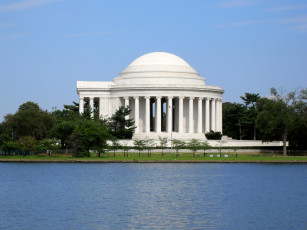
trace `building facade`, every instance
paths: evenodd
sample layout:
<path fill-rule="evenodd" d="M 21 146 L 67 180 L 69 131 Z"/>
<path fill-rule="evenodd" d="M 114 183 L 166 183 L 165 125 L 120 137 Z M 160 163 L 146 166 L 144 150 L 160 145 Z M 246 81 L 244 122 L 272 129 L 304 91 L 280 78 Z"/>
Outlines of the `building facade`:
<path fill-rule="evenodd" d="M 161 52 L 153 52 L 142 56 L 133 61 L 132 63 L 110 82 L 106 81 L 97 82 L 77 81 L 77 92 L 79 96 L 79 112 L 84 113 L 84 103 L 89 103 L 90 107 L 94 110 L 94 103 L 98 108 L 99 117 L 104 118 L 111 117 L 120 106 L 129 106 L 132 111 L 129 117 L 134 119 L 136 128 L 133 139 L 145 138 L 158 139 L 158 137 L 168 137 L 180 139 L 189 139 L 194 138 L 202 140 L 205 139 L 204 133 L 211 130 L 222 132 L 222 96 L 224 91 L 221 87 L 205 85 L 205 81 L 188 63 L 178 56 L 169 53 Z"/>

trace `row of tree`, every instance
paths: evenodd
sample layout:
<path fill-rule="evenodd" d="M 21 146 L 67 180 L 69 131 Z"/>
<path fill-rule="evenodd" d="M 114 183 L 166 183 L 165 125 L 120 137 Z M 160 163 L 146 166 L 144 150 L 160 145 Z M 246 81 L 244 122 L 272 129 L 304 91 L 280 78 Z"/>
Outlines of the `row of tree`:
<path fill-rule="evenodd" d="M 257 139 L 266 141 L 283 140 L 283 155 L 287 154 L 286 144 L 289 140 L 290 147 L 296 149 L 307 149 L 307 89 L 293 91 L 285 94 L 282 90 L 276 90 L 275 88 L 271 88 L 271 94 L 270 98 L 259 97 L 259 94 L 255 94 L 245 93 L 245 96 L 242 96 L 243 103 L 231 103 L 229 102 L 223 103 L 223 134 L 235 139 L 244 140 Z"/>
<path fill-rule="evenodd" d="M 4 117 L 4 121 L 0 125 L 0 148 L 6 152 L 9 152 L 18 148 L 24 150 L 30 151 L 34 149 L 50 149 L 55 148 L 55 141 L 61 149 L 72 150 L 77 154 L 82 153 L 87 153 L 91 150 L 95 150 L 100 154 L 107 146 L 107 140 L 127 139 L 131 139 L 135 128 L 133 119 L 125 119 L 131 112 L 128 107 L 120 107 L 111 118 L 105 119 L 99 119 L 96 112 L 91 110 L 88 104 L 85 105 L 85 109 L 82 115 L 79 114 L 79 106 L 75 101 L 73 105 L 64 105 L 64 109 L 51 112 L 45 111 L 40 108 L 38 104 L 32 102 L 28 102 L 21 105 L 15 114 L 9 114 Z M 248 139 L 259 139 L 265 141 L 282 140 L 284 144 L 284 155 L 286 155 L 286 144 L 288 140 L 292 148 L 307 149 L 307 88 L 300 91 L 295 91 L 285 94 L 272 88 L 270 98 L 262 98 L 257 94 L 253 94 L 247 93 L 241 97 L 244 103 L 223 103 L 223 134 L 233 138 L 241 140 Z M 212 132 L 205 135 L 208 137 L 219 137 L 222 135 Z M 97 115 L 91 118 L 92 112 Z"/>
<path fill-rule="evenodd" d="M 131 139 L 135 128 L 133 119 L 124 119 L 130 112 L 129 108 L 121 107 L 110 119 L 105 119 L 91 118 L 91 110 L 87 105 L 85 111 L 81 116 L 79 113 L 78 104 L 68 105 L 64 105 L 64 110 L 57 110 L 50 113 L 41 109 L 38 104 L 32 102 L 28 102 L 21 105 L 15 114 L 9 114 L 4 117 L 4 121 L 0 125 L 0 146 L 2 150 L 8 153 L 17 149 L 21 149 L 30 152 L 36 149 L 42 150 L 46 149 L 53 149 L 57 147 L 68 150 L 72 149 L 76 155 L 80 154 L 87 153 L 92 149 L 100 153 L 107 147 L 107 140 L 120 139 Z"/>
<path fill-rule="evenodd" d="M 151 151 L 154 149 L 161 149 L 161 153 L 163 157 L 164 153 L 164 150 L 167 149 L 171 150 L 173 148 L 177 154 L 179 150 L 183 149 L 187 149 L 192 151 L 193 152 L 193 156 L 195 156 L 196 151 L 201 150 L 205 151 L 210 148 L 212 148 L 208 143 L 207 141 L 202 142 L 196 139 L 190 139 L 192 140 L 186 142 L 182 140 L 176 139 L 170 140 L 169 141 L 167 137 L 159 137 L 159 142 L 157 143 L 152 139 L 142 139 L 134 140 L 133 145 L 134 146 L 128 146 L 126 141 L 120 143 L 116 140 L 114 140 L 109 144 L 108 148 L 109 150 L 113 150 L 115 156 L 115 151 L 119 150 L 123 150 L 125 156 L 128 156 L 128 153 L 130 149 L 134 149 L 138 151 L 140 156 L 141 151 L 146 150 L 148 154 L 148 156 L 151 156 Z M 171 142 L 170 144 L 168 143 Z"/>

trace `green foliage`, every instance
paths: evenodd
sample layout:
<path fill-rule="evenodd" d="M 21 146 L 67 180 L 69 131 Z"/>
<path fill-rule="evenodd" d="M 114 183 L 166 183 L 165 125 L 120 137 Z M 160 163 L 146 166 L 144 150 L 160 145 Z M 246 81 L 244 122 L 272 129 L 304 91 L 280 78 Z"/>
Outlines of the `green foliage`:
<path fill-rule="evenodd" d="M 11 137 L 9 135 L 5 134 L 1 134 L 0 137 L 0 146 L 1 146 L 5 143 L 9 141 L 11 141 Z"/>
<path fill-rule="evenodd" d="M 121 146 L 124 152 L 124 156 L 126 156 L 126 154 L 128 158 L 128 153 L 128 152 L 130 148 L 129 149 L 128 142 L 127 141 L 123 141 L 122 144 L 122 146 Z"/>
<path fill-rule="evenodd" d="M 39 111 L 41 110 L 38 104 L 33 102 L 29 102 L 31 101 L 25 103 L 21 105 L 20 104 L 18 111 Z"/>
<path fill-rule="evenodd" d="M 209 132 L 205 133 L 206 138 L 209 140 L 220 140 L 222 136 L 222 133 L 217 131 L 216 132 L 212 130 Z"/>
<path fill-rule="evenodd" d="M 72 135 L 74 131 L 76 126 L 77 126 L 78 120 L 74 119 L 76 120 L 61 120 L 56 123 L 53 127 L 51 132 L 51 136 L 59 140 L 61 140 L 60 141 L 62 148 L 66 148 L 70 147 L 70 143 L 71 135 Z"/>
<path fill-rule="evenodd" d="M 12 151 L 17 149 L 18 147 L 16 142 L 12 140 L 12 139 L 9 135 L 5 134 L 1 134 L 0 137 L 0 150 L 2 149 L 5 153 L 6 154 L 10 154 Z"/>
<path fill-rule="evenodd" d="M 227 141 L 220 140 L 216 145 L 217 149 L 218 148 L 220 155 L 221 157 L 222 155 L 221 154 L 223 146 L 226 142 Z"/>
<path fill-rule="evenodd" d="M 155 147 L 155 144 L 153 140 L 151 139 L 146 139 L 145 142 L 145 150 L 146 148 L 148 152 L 148 156 L 152 155 L 151 154 L 151 150 Z"/>
<path fill-rule="evenodd" d="M 90 152 L 78 152 L 74 155 L 77 157 L 90 157 Z"/>
<path fill-rule="evenodd" d="M 195 152 L 199 150 L 200 148 L 201 150 L 201 142 L 196 139 L 191 139 L 187 144 L 187 146 L 185 146 L 193 152 L 193 156 L 195 156 Z"/>
<path fill-rule="evenodd" d="M 173 139 L 173 146 L 176 151 L 177 154 L 179 150 L 180 149 L 181 149 L 185 148 L 186 144 L 184 141 L 176 139 Z"/>
<path fill-rule="evenodd" d="M 64 105 L 64 109 L 67 111 L 70 111 L 78 115 L 79 115 L 79 103 L 73 101 L 73 105 Z"/>
<path fill-rule="evenodd" d="M 288 136 L 301 130 L 297 127 L 303 125 L 304 128 L 301 131 L 301 135 L 306 137 L 306 124 L 304 127 L 304 117 L 306 117 L 306 101 L 304 98 L 304 94 L 305 90 L 302 90 L 299 96 L 296 91 L 294 91 L 284 95 L 280 89 L 279 93 L 275 88 L 271 88 L 271 99 L 265 101 L 263 105 L 263 109 L 260 113 L 257 119 L 257 126 L 260 131 L 262 141 L 283 140 L 283 155 L 287 155 L 287 146 Z"/>
<path fill-rule="evenodd" d="M 57 141 L 53 139 L 46 139 L 39 141 L 39 142 L 37 146 L 37 149 L 41 150 L 45 150 L 48 154 L 49 156 L 50 154 L 50 152 L 56 150 L 60 148 L 60 146 L 59 146 Z"/>
<path fill-rule="evenodd" d="M 256 121 L 258 113 L 257 104 L 257 103 L 260 98 L 259 94 L 245 93 L 245 97 L 241 96 L 240 98 L 244 101 L 245 108 L 243 116 L 243 121 L 246 127 L 245 128 L 247 131 L 246 135 L 247 139 L 252 139 L 256 140 L 256 133 L 257 135 L 256 128 Z"/>
<path fill-rule="evenodd" d="M 205 142 L 202 142 L 200 147 L 203 151 L 204 149 L 204 156 L 206 152 L 206 150 L 207 150 L 211 148 L 211 147 L 207 141 L 203 141 Z"/>
<path fill-rule="evenodd" d="M 19 139 L 17 143 L 18 143 L 18 147 L 22 149 L 24 153 L 24 156 L 28 150 L 29 152 L 30 150 L 30 154 L 32 154 L 32 151 L 36 149 L 37 145 L 37 143 L 36 139 L 31 136 L 26 136 L 19 138 Z"/>
<path fill-rule="evenodd" d="M 115 137 L 119 139 L 131 139 L 133 135 L 135 128 L 133 119 L 126 119 L 126 115 L 127 117 L 131 112 L 132 111 L 128 108 L 130 107 L 125 107 L 121 106 L 115 113 L 107 122 L 108 129 L 109 129 L 111 134 Z"/>
<path fill-rule="evenodd" d="M 223 134 L 224 134 L 235 139 L 241 140 L 243 139 L 243 135 L 242 130 L 243 116 L 245 108 L 242 104 L 226 102 L 227 103 L 223 103 L 223 111 L 222 109 L 223 117 Z"/>
<path fill-rule="evenodd" d="M 146 140 L 134 140 L 134 148 L 139 151 L 139 155 L 140 157 L 140 153 L 146 146 Z"/>
<path fill-rule="evenodd" d="M 108 133 L 108 131 L 105 126 L 102 122 L 96 120 L 92 120 L 80 119 L 77 124 L 71 136 L 70 141 L 73 147 L 77 153 L 80 152 L 88 152 L 91 150 L 95 150 L 100 153 L 101 152 L 105 149 L 107 148 L 107 140 L 109 140 L 113 137 Z"/>
<path fill-rule="evenodd" d="M 118 143 L 118 139 L 115 139 L 115 138 L 110 141 L 112 141 L 112 145 L 108 147 L 111 148 L 113 150 L 114 156 L 115 158 L 115 151 L 121 148 L 121 146 L 119 142 Z"/>
<path fill-rule="evenodd" d="M 55 122 L 55 120 L 53 116 L 45 111 L 41 110 L 37 104 L 32 102 L 28 102 L 21 105 L 18 110 L 15 114 L 9 114 L 5 116 L 3 124 L 4 128 L 4 133 L 9 134 L 7 135 L 12 135 L 14 139 L 26 136 L 31 136 L 37 140 L 41 140 L 46 138 L 50 136 L 50 131 Z"/>
<path fill-rule="evenodd" d="M 162 150 L 162 157 L 164 153 L 164 149 L 166 149 L 168 141 L 168 138 L 166 137 L 163 138 L 159 136 L 160 146 L 159 146 Z"/>

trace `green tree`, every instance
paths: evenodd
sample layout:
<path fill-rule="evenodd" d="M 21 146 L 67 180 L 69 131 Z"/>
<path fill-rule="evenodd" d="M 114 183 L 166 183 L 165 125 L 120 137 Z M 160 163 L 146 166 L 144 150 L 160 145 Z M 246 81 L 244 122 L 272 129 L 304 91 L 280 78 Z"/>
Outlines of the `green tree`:
<path fill-rule="evenodd" d="M 246 108 L 241 104 L 235 103 L 225 102 L 227 103 L 223 103 L 223 108 L 222 112 L 223 120 L 223 134 L 233 138 L 234 139 L 242 140 L 243 139 L 242 128 L 242 121 L 244 118 L 244 112 Z"/>
<path fill-rule="evenodd" d="M 220 140 L 222 137 L 222 133 L 218 131 L 214 131 L 212 130 L 209 132 L 205 133 L 206 138 L 209 140 Z"/>
<path fill-rule="evenodd" d="M 67 153 L 69 148 L 73 142 L 70 141 L 72 141 L 71 136 L 73 133 L 78 123 L 78 120 L 74 119 L 76 120 L 66 120 L 58 121 L 53 127 L 51 132 L 51 136 L 59 140 L 63 149 L 65 148 Z M 74 140 L 76 141 L 78 139 L 78 136 L 77 132 L 73 138 L 73 141 Z M 77 138 L 76 140 L 74 138 Z"/>
<path fill-rule="evenodd" d="M 222 157 L 222 153 L 223 145 L 227 142 L 223 140 L 222 140 L 218 141 L 218 143 L 216 144 L 216 148 L 217 147 L 219 151 L 220 157 Z"/>
<path fill-rule="evenodd" d="M 297 117 L 295 113 L 295 107 L 297 99 L 297 92 L 295 91 L 289 93 L 284 95 L 282 91 L 278 92 L 275 88 L 271 88 L 271 99 L 267 100 L 263 106 L 263 110 L 258 116 L 257 122 L 257 126 L 260 131 L 262 141 L 270 141 L 277 140 L 281 138 L 283 143 L 283 155 L 286 156 L 287 154 L 287 148 L 288 134 L 293 130 L 295 121 L 296 121 Z"/>
<path fill-rule="evenodd" d="M 160 147 L 162 151 L 162 158 L 164 155 L 164 149 L 166 149 L 167 148 L 168 138 L 166 137 L 163 138 L 159 136 L 160 146 Z"/>
<path fill-rule="evenodd" d="M 135 128 L 133 119 L 129 119 L 125 118 L 131 113 L 131 111 L 129 107 L 124 107 L 122 106 L 116 111 L 108 121 L 107 123 L 108 129 L 109 129 L 111 134 L 119 139 L 131 139 L 133 135 Z"/>
<path fill-rule="evenodd" d="M 240 97 L 244 102 L 246 110 L 245 111 L 246 113 L 244 117 L 245 118 L 244 120 L 246 127 L 247 134 L 246 135 L 248 139 L 251 139 L 252 136 L 255 141 L 256 139 L 257 134 L 256 127 L 256 121 L 258 113 L 257 107 L 257 103 L 260 98 L 259 94 L 247 93 L 245 93 L 245 96 L 242 96 Z M 252 130 L 252 132 L 251 132 L 248 130 Z"/>
<path fill-rule="evenodd" d="M 16 143 L 17 142 L 14 142 L 10 136 L 6 134 L 1 134 L 0 137 L 0 149 L 2 149 L 5 153 L 5 155 L 12 153 L 10 152 L 17 149 L 18 147 Z"/>
<path fill-rule="evenodd" d="M 72 134 L 72 138 L 71 139 L 72 143 L 79 152 L 81 152 L 85 151 L 85 152 L 89 153 L 90 150 L 94 150 L 98 152 L 98 156 L 102 152 L 107 148 L 107 140 L 111 140 L 113 137 L 109 133 L 107 129 L 103 123 L 98 120 L 94 120 L 80 119 Z"/>
<path fill-rule="evenodd" d="M 32 102 L 27 102 L 19 106 L 18 111 L 14 114 L 9 114 L 5 116 L 3 124 L 4 129 L 6 134 L 12 135 L 15 140 L 21 137 L 27 136 L 31 136 L 37 140 L 41 140 L 49 137 L 51 129 L 55 122 L 54 116 L 46 111 L 43 111 L 36 103 Z"/>
<path fill-rule="evenodd" d="M 66 151 L 68 148 L 68 146 L 72 148 L 74 152 L 73 151 L 73 155 L 74 157 L 83 156 L 86 151 L 86 149 L 85 144 L 86 146 L 84 134 L 82 131 L 79 125 L 77 125 L 69 137 L 67 144 Z M 89 156 L 88 152 L 87 154 L 86 152 L 85 156 Z M 66 152 L 67 154 L 67 151 Z"/>
<path fill-rule="evenodd" d="M 115 139 L 115 138 L 110 141 L 112 141 L 112 145 L 110 146 L 109 146 L 113 151 L 113 155 L 115 158 L 115 151 L 121 148 L 121 146 L 118 140 L 119 139 Z"/>
<path fill-rule="evenodd" d="M 290 143 L 290 148 L 300 150 L 307 149 L 307 141 L 306 143 L 307 137 L 307 89 L 302 89 L 299 93 L 297 99 L 294 103 L 293 107 L 293 111 L 295 115 L 295 118 L 291 129 L 289 130 L 288 139 Z"/>
<path fill-rule="evenodd" d="M 151 151 L 155 146 L 155 144 L 153 140 L 151 139 L 146 139 L 145 142 L 145 148 L 147 149 L 148 153 L 148 157 L 151 156 Z"/>
<path fill-rule="evenodd" d="M 201 145 L 200 141 L 199 141 L 196 139 L 191 139 L 187 144 L 187 148 L 191 150 L 193 153 L 193 157 L 195 157 L 195 153 L 200 149 L 201 149 Z"/>
<path fill-rule="evenodd" d="M 128 154 L 130 147 L 129 149 L 128 142 L 126 141 L 122 141 L 122 148 L 124 152 L 124 157 L 126 155 L 128 158 L 129 154 Z"/>
<path fill-rule="evenodd" d="M 176 151 L 176 154 L 178 154 L 178 151 L 181 149 L 185 148 L 186 144 L 184 141 L 177 139 L 173 139 L 173 146 Z"/>
<path fill-rule="evenodd" d="M 37 143 L 36 139 L 31 136 L 24 136 L 20 138 L 19 138 L 18 142 L 18 146 L 23 150 L 24 155 L 26 155 L 26 152 L 29 151 L 30 151 L 30 155 L 32 155 L 32 152 L 36 149 L 37 145 Z"/>
<path fill-rule="evenodd" d="M 139 156 L 140 158 L 140 153 L 146 146 L 146 140 L 134 140 L 134 148 L 139 151 Z"/>
<path fill-rule="evenodd" d="M 79 103 L 73 101 L 72 103 L 74 104 L 70 105 L 64 105 L 64 109 L 68 111 L 70 111 L 78 115 L 79 115 Z"/>
<path fill-rule="evenodd" d="M 52 139 L 45 139 L 38 142 L 38 144 L 37 149 L 46 151 L 49 156 L 50 156 L 51 152 L 52 151 L 56 150 L 60 148 L 60 146 L 56 140 Z"/>
<path fill-rule="evenodd" d="M 207 141 L 205 141 L 201 143 L 201 149 L 205 150 L 204 151 L 204 156 L 206 156 L 206 151 L 211 148 L 211 147 Z"/>

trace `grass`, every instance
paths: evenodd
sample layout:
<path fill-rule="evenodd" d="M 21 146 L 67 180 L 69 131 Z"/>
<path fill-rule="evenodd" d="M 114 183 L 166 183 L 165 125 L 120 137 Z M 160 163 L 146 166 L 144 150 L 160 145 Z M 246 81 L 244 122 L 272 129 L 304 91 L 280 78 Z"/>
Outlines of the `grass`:
<path fill-rule="evenodd" d="M 223 152 L 223 157 L 218 157 L 219 153 L 209 153 L 205 158 L 203 153 L 196 153 L 196 156 L 194 158 L 192 153 L 181 153 L 177 156 L 176 153 L 164 153 L 163 158 L 161 153 L 152 153 L 150 157 L 148 157 L 148 153 L 142 152 L 140 158 L 138 152 L 129 152 L 129 157 L 124 156 L 124 153 L 116 153 L 114 158 L 113 152 L 108 153 L 110 154 L 106 153 L 99 157 L 95 154 L 90 157 L 75 158 L 70 155 L 57 155 L 50 156 L 44 155 L 22 156 L 0 156 L 0 162 L 68 162 L 162 162 L 191 162 L 195 163 L 208 162 L 214 162 L 218 163 L 222 162 L 239 163 L 301 163 L 307 163 L 307 156 L 288 156 L 284 157 L 280 155 L 258 154 L 236 154 L 228 154 L 228 157 L 225 157 Z M 211 154 L 214 157 L 210 157 Z"/>

